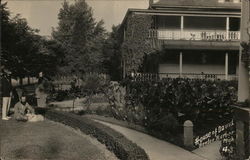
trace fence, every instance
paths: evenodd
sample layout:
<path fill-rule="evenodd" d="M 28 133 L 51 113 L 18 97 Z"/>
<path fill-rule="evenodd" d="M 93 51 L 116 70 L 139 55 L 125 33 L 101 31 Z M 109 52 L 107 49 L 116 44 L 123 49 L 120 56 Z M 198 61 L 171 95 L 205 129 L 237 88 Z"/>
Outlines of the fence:
<path fill-rule="evenodd" d="M 133 80 L 138 81 L 156 81 L 161 80 L 165 78 L 181 78 L 198 79 L 211 80 L 237 80 L 237 76 L 235 75 L 229 75 L 228 74 L 227 79 L 226 78 L 225 74 L 206 74 L 188 73 L 181 73 L 183 74 L 177 73 L 132 73 L 131 76 Z"/>
<path fill-rule="evenodd" d="M 69 90 L 71 87 L 74 82 L 75 87 L 76 86 L 82 86 L 84 83 L 84 78 L 89 76 L 90 75 L 95 75 L 99 77 L 101 77 L 105 79 L 108 79 L 108 76 L 105 74 L 89 73 L 89 74 L 78 76 L 80 75 L 59 76 L 61 75 L 56 76 L 52 78 L 53 80 L 52 82 L 55 87 L 55 90 Z"/>
<path fill-rule="evenodd" d="M 34 84 L 38 82 L 38 79 L 35 77 L 26 77 L 22 79 L 22 83 L 24 83 L 22 85 Z M 20 79 L 11 79 L 11 82 L 12 86 L 16 87 L 20 85 Z"/>
<path fill-rule="evenodd" d="M 71 83 L 74 82 L 77 84 L 75 85 L 79 85 L 80 83 L 80 78 L 76 76 L 72 75 L 74 76 L 70 75 L 72 76 L 57 76 L 53 77 L 53 81 L 52 82 L 54 86 L 54 89 L 57 90 L 69 90 L 71 86 Z"/>

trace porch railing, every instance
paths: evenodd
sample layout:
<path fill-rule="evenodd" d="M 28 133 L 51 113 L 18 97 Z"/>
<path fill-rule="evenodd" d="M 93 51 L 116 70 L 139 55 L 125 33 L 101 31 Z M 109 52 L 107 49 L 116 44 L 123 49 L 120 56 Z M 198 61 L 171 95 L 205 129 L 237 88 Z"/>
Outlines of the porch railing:
<path fill-rule="evenodd" d="M 163 30 L 161 29 L 157 30 L 151 29 L 149 32 L 149 38 L 155 38 L 161 40 L 198 40 L 217 41 L 239 41 L 240 39 L 240 32 L 238 31 L 207 31 L 185 30 L 184 31 L 178 30 L 174 31 L 168 30 Z"/>
<path fill-rule="evenodd" d="M 133 73 L 132 76 L 133 80 L 138 81 L 152 81 L 161 80 L 165 78 L 183 78 L 196 79 L 213 80 L 237 80 L 238 76 L 234 75 L 227 75 L 227 76 L 224 74 L 209 74 L 187 73 L 181 73 L 183 74 L 177 73 Z"/>

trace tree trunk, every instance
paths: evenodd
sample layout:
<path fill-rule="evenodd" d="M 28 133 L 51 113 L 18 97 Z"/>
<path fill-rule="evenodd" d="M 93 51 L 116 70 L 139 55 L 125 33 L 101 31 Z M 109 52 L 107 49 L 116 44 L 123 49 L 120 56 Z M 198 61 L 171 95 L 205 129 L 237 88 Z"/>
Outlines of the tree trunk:
<path fill-rule="evenodd" d="M 23 86 L 23 78 L 20 77 L 19 80 L 19 85 L 22 86 Z"/>
<path fill-rule="evenodd" d="M 28 75 L 28 84 L 30 84 L 30 77 Z"/>

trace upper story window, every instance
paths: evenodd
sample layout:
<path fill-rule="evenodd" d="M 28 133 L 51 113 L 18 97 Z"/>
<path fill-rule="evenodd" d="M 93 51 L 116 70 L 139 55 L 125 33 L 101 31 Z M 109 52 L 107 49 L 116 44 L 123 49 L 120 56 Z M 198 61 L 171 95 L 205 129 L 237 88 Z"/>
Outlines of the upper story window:
<path fill-rule="evenodd" d="M 218 0 L 219 3 L 225 3 L 229 2 L 234 3 L 240 3 L 242 1 L 240 0 Z"/>

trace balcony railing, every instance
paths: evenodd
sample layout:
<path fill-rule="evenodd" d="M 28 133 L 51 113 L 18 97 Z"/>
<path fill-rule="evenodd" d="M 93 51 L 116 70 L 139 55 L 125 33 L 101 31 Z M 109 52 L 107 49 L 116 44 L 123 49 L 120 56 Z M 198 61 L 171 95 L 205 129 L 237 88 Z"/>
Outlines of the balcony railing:
<path fill-rule="evenodd" d="M 162 30 L 155 30 L 153 29 L 149 31 L 149 38 L 152 38 L 162 40 L 195 40 L 199 41 L 203 40 L 212 41 L 239 41 L 240 39 L 240 32 L 238 31 L 197 31 L 193 30 L 185 31 L 176 30 L 178 31 Z"/>

